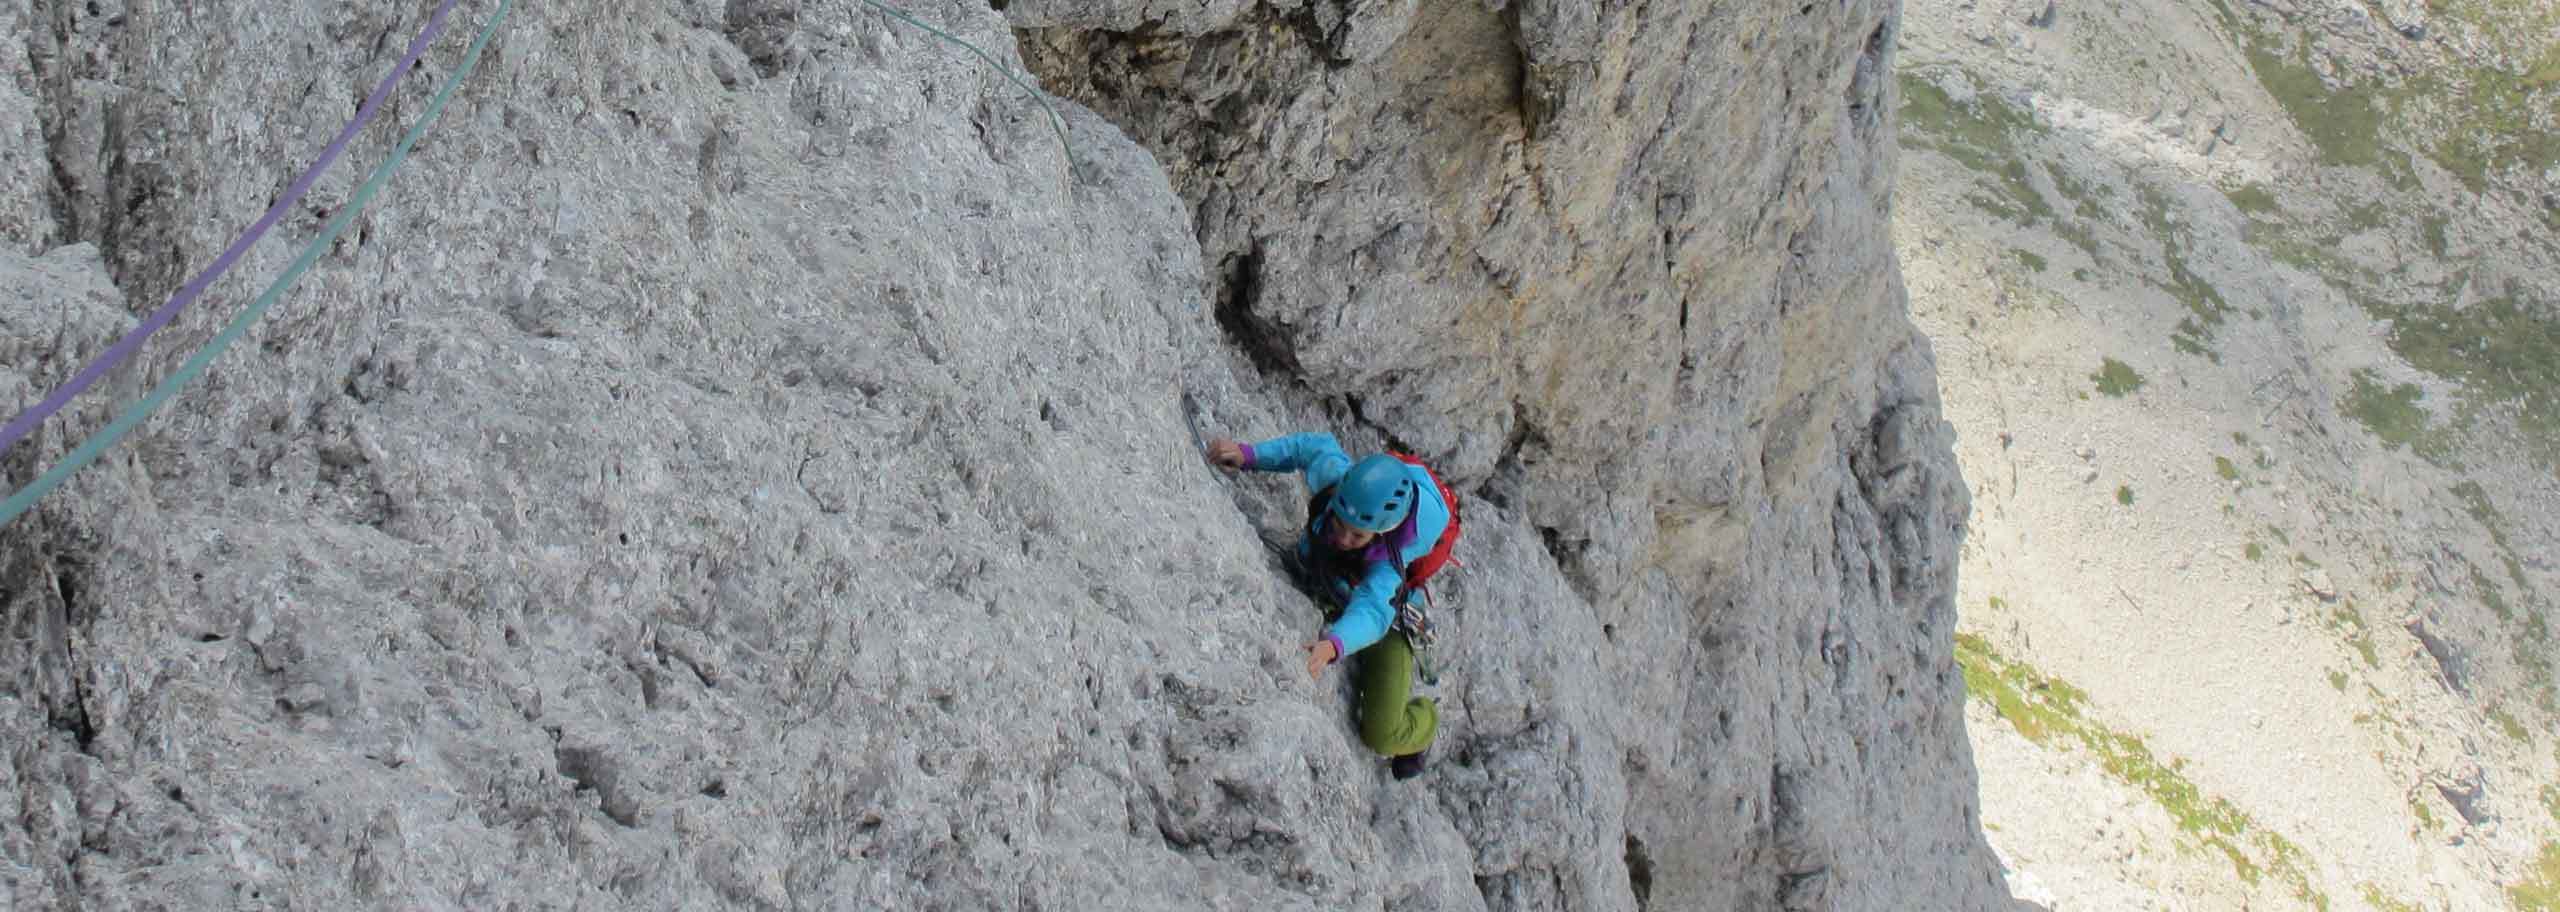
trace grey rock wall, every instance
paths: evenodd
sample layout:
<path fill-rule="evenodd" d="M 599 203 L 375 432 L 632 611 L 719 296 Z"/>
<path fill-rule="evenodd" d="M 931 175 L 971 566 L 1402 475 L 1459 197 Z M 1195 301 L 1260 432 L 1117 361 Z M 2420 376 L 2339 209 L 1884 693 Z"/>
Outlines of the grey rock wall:
<path fill-rule="evenodd" d="M 1623 907 L 1615 882 L 1625 868 L 1635 899 L 1668 908 L 1963 908 L 1997 903 L 1998 881 L 1980 850 L 1951 660 L 1955 550 L 1966 509 L 1924 344 L 1909 328 L 1881 214 L 1892 183 L 1888 60 L 1897 8 L 1887 4 L 1324 3 L 1168 13 L 1150 7 L 1017 1 L 1007 7 L 1047 83 L 1105 113 L 1151 147 L 1193 208 L 1223 332 L 1302 413 L 1435 455 L 1533 545 L 1494 563 L 1557 570 L 1569 585 L 1522 598 L 1519 584 L 1470 576 L 1466 668 L 1552 669 L 1573 709 L 1530 709 L 1525 726 L 1485 711 L 1490 683 L 1461 684 L 1475 728 L 1468 749 L 1482 767 L 1579 753 L 1568 788 L 1496 776 L 1498 794 L 1588 794 L 1567 816 L 1599 821 L 1573 838 L 1488 856 L 1480 847 L 1511 845 L 1497 825 L 1470 828 L 1493 908 Z"/>
<path fill-rule="evenodd" d="M 914 12 L 1014 63 L 1018 34 L 1064 114 L 1064 145 L 1040 105 L 967 54 L 854 1 L 523 6 L 402 173 L 294 293 L 172 407 L 1 535 L 0 906 L 428 908 L 1986 908 L 2007 902 L 1978 833 L 1948 641 L 1961 500 L 1924 344 L 1904 321 L 1884 227 L 1887 8 L 1856 2 L 1801 12 L 1464 3 L 920 6 Z M 0 395 L 29 403 L 213 258 L 351 113 L 431 3 L 160 4 L 0 1 L 0 115 L 0 171 L 40 178 L 0 192 L 1 272 Z M 1294 654 L 1316 617 L 1271 558 L 1301 506 L 1286 478 L 1224 479 L 1199 464 L 1178 401 L 1190 390 L 1214 431 L 1250 437 L 1315 426 L 1432 455 L 1469 495 L 1432 773 L 1397 784 L 1351 733 L 1345 674 L 1309 686 Z M 15 488 L 175 366 L 276 273 L 386 150 L 496 4 L 477 0 L 297 214 L 129 367 L 0 463 Z"/>

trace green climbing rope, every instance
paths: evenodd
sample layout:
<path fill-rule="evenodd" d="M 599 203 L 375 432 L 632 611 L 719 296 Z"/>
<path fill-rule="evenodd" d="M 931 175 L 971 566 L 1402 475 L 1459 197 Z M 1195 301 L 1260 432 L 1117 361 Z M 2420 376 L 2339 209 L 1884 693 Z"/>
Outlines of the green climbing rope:
<path fill-rule="evenodd" d="M 1022 79 L 1009 68 L 975 45 L 918 19 L 902 10 L 876 0 L 863 0 L 867 5 L 945 40 L 964 47 L 993 69 L 1024 90 L 1046 110 L 1061 141 L 1062 147 L 1071 166 L 1074 158 L 1062 117 L 1047 99 L 1046 93 Z"/>

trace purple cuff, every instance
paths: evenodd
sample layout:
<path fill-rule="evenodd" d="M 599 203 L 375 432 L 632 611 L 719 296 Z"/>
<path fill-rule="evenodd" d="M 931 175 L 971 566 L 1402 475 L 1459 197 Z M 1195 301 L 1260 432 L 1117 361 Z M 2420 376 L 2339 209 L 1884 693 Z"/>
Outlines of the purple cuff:
<path fill-rule="evenodd" d="M 1339 662 L 1344 656 L 1342 644 L 1338 637 L 1328 630 L 1325 635 L 1325 640 L 1331 643 L 1336 651 L 1336 656 L 1328 664 Z"/>
<path fill-rule="evenodd" d="M 1242 468 L 1255 468 L 1256 462 L 1253 447 L 1249 444 L 1239 442 L 1238 447 L 1242 456 Z"/>

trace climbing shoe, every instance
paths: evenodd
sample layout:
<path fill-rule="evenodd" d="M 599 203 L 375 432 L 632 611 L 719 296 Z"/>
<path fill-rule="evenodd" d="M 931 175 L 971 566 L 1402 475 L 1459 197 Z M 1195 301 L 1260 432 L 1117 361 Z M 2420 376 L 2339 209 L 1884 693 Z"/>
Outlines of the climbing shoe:
<path fill-rule="evenodd" d="M 1394 779 L 1401 781 L 1411 779 L 1421 775 L 1424 770 L 1427 751 L 1427 750 L 1394 757 L 1391 761 L 1391 770 Z"/>

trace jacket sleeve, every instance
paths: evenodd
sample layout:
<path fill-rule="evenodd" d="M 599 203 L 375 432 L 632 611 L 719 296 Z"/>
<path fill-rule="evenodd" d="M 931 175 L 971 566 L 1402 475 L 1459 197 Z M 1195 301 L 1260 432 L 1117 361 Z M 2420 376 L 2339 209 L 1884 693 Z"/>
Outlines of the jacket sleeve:
<path fill-rule="evenodd" d="M 1327 628 L 1327 633 L 1337 642 L 1341 657 L 1346 657 L 1380 641 L 1396 617 L 1391 602 L 1401 580 L 1393 567 L 1382 561 L 1373 563 L 1353 593 L 1342 615 Z"/>
<path fill-rule="evenodd" d="M 1332 434 L 1321 432 L 1306 432 L 1279 437 L 1247 445 L 1247 467 L 1259 471 L 1274 472 L 1303 471 L 1309 493 L 1337 483 L 1353 463 Z"/>

